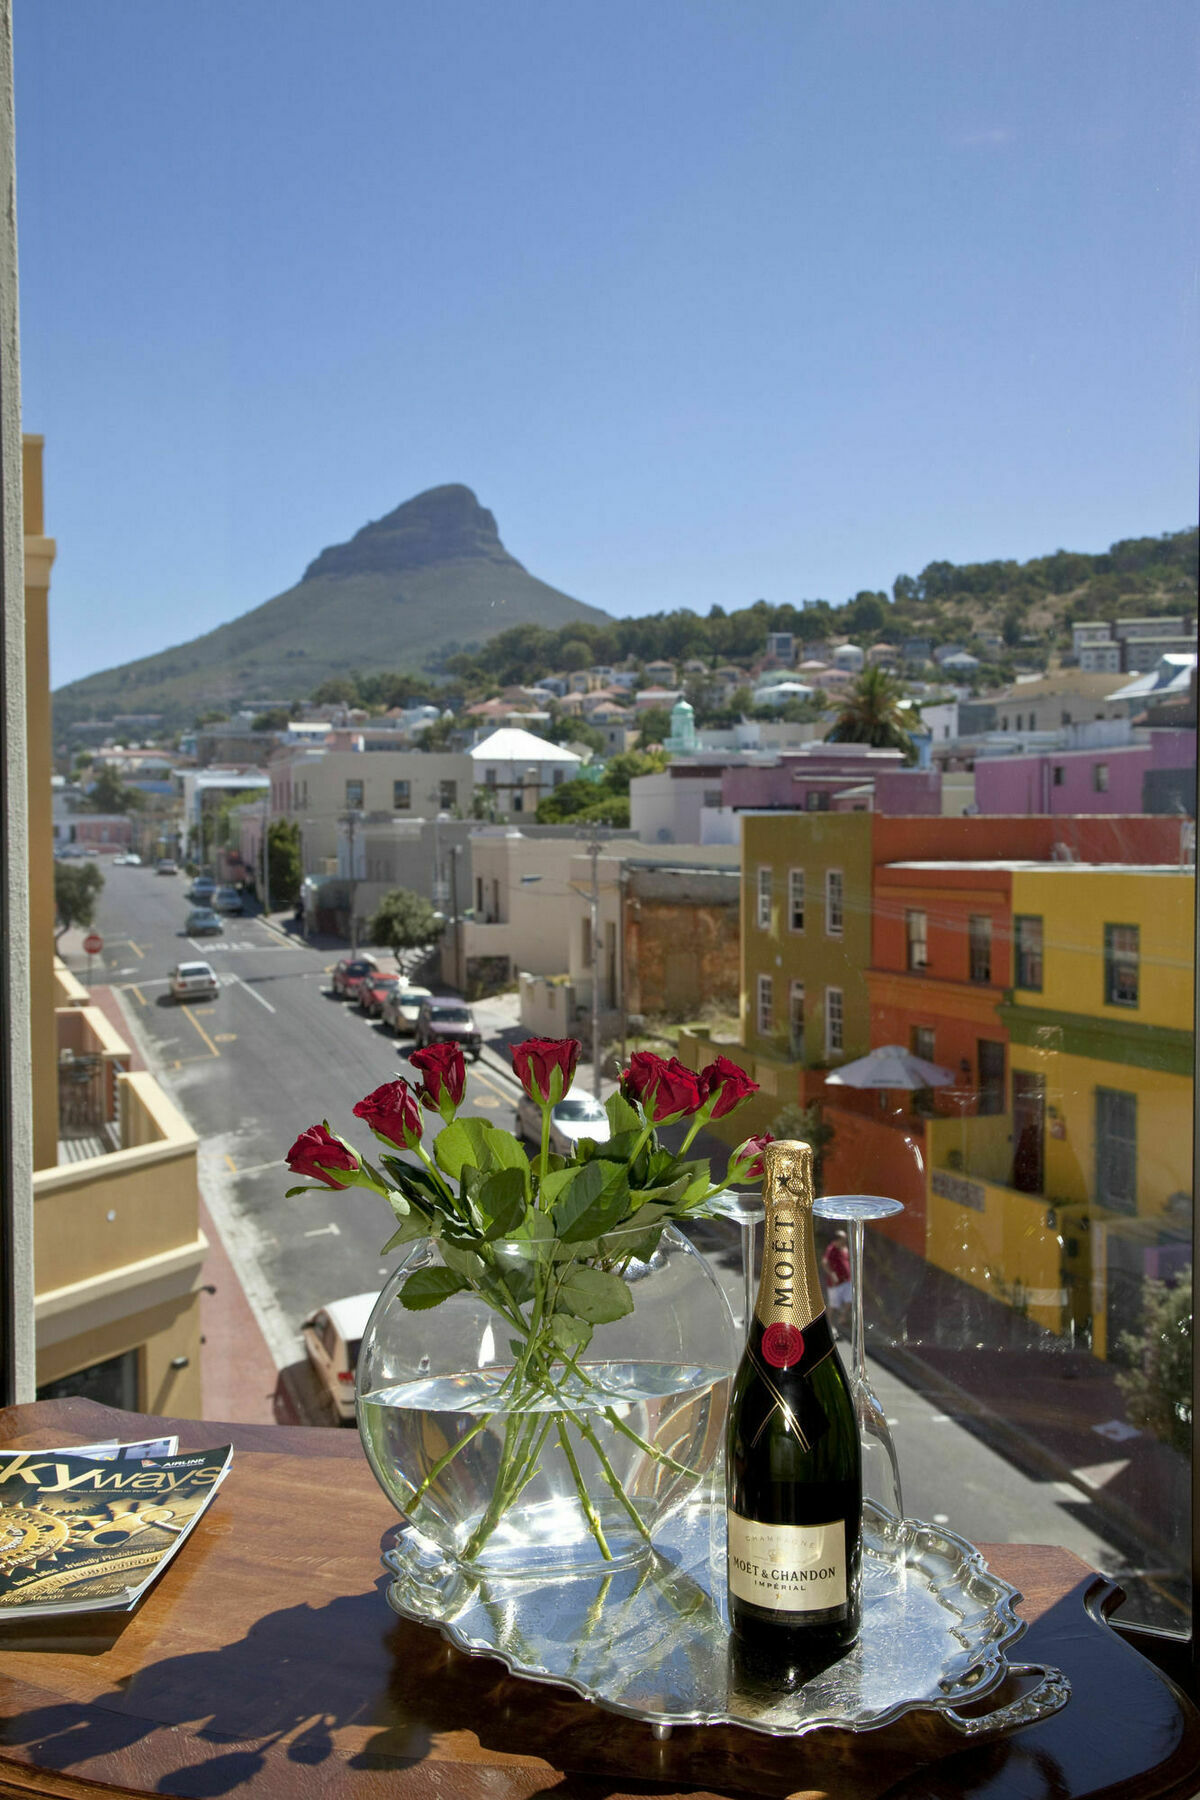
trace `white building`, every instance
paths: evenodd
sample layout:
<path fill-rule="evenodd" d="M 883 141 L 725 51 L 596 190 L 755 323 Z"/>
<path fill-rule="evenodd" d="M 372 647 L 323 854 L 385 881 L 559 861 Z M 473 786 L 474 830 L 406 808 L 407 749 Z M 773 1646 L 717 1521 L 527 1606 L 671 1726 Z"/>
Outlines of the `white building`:
<path fill-rule="evenodd" d="M 488 797 L 498 819 L 535 815 L 540 798 L 579 773 L 584 759 L 574 751 L 540 738 L 522 728 L 504 727 L 493 732 L 468 752 L 476 786 Z"/>

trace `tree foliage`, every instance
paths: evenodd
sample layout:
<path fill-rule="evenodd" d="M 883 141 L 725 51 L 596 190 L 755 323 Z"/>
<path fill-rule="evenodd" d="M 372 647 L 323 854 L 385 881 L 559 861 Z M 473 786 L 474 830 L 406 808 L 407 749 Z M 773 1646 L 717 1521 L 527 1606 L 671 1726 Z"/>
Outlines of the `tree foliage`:
<path fill-rule="evenodd" d="M 272 821 L 268 828 L 267 841 L 268 845 L 269 897 L 272 908 L 282 908 L 294 905 L 299 895 L 302 876 L 300 829 L 298 824 L 283 818 Z"/>
<path fill-rule="evenodd" d="M 144 805 L 144 796 L 141 791 L 125 784 L 112 766 L 104 764 L 97 772 L 87 795 L 86 806 L 89 811 L 106 814 L 119 814 L 141 809 Z"/>
<path fill-rule="evenodd" d="M 372 942 L 395 951 L 424 948 L 437 940 L 444 930 L 444 919 L 436 913 L 430 900 L 412 890 L 397 888 L 384 895 L 369 925 L 369 934 Z"/>
<path fill-rule="evenodd" d="M 897 681 L 881 666 L 872 666 L 864 670 L 846 694 L 833 727 L 827 734 L 826 741 L 863 744 L 878 748 L 896 748 L 904 752 L 907 761 L 915 760 L 915 752 L 901 703 L 903 690 Z"/>
<path fill-rule="evenodd" d="M 1188 1264 L 1173 1285 L 1151 1277 L 1144 1282 L 1141 1331 L 1121 1333 L 1120 1347 L 1129 1360 L 1130 1368 L 1117 1372 L 1117 1384 L 1125 1395 L 1130 1420 L 1183 1454 L 1190 1454 L 1192 1418 L 1192 1269 Z"/>
<path fill-rule="evenodd" d="M 104 874 L 94 863 L 56 862 L 54 867 L 55 929 L 56 942 L 71 927 L 88 928 L 94 923 L 96 903 L 104 885 Z"/>

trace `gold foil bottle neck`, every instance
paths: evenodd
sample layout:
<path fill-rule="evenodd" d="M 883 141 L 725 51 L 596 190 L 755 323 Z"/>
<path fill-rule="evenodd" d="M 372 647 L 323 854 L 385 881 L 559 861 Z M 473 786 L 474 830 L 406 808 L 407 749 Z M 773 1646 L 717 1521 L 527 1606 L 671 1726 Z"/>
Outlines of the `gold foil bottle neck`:
<path fill-rule="evenodd" d="M 803 1329 L 824 1312 L 824 1298 L 820 1283 L 813 1230 L 814 1195 L 811 1145 L 801 1141 L 779 1140 L 765 1147 L 763 1196 L 765 1209 L 763 1263 L 755 1314 L 764 1326 L 787 1323 Z"/>

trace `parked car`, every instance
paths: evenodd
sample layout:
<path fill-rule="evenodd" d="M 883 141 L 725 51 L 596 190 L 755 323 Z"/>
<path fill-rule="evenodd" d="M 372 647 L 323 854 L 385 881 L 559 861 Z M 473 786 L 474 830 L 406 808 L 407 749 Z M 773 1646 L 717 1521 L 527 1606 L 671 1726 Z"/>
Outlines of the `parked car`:
<path fill-rule="evenodd" d="M 394 972 L 381 972 L 377 971 L 363 979 L 359 984 L 357 992 L 357 1008 L 368 1017 L 380 1017 L 385 1000 L 401 983 L 401 976 Z"/>
<path fill-rule="evenodd" d="M 567 1157 L 574 1155 L 580 1138 L 591 1138 L 598 1144 L 606 1144 L 611 1134 L 608 1117 L 601 1103 L 589 1095 L 571 1091 L 551 1109 L 549 1148 L 556 1154 Z M 517 1103 L 516 1134 L 535 1144 L 540 1144 L 541 1124 L 541 1108 L 526 1094 Z"/>
<path fill-rule="evenodd" d="M 432 997 L 422 1002 L 415 1027 L 415 1047 L 419 1049 L 436 1042 L 457 1041 L 474 1062 L 481 1056 L 482 1038 L 469 1007 L 459 999 Z"/>
<path fill-rule="evenodd" d="M 160 876 L 174 876 L 178 874 L 178 866 L 175 860 L 170 858 L 158 859 L 156 866 L 156 874 Z"/>
<path fill-rule="evenodd" d="M 123 859 L 127 866 L 142 866 L 142 859 L 138 853 L 128 852 Z"/>
<path fill-rule="evenodd" d="M 210 905 L 219 885 L 212 876 L 199 875 L 192 880 L 187 896 L 196 904 Z"/>
<path fill-rule="evenodd" d="M 217 978 L 210 964 L 203 961 L 186 961 L 174 965 L 169 978 L 169 988 L 172 999 L 183 1001 L 193 999 L 216 998 L 218 990 Z"/>
<path fill-rule="evenodd" d="M 244 899 L 242 894 L 237 888 L 230 886 L 217 887 L 212 899 L 213 909 L 222 914 L 241 914 L 244 909 Z"/>
<path fill-rule="evenodd" d="M 223 935 L 223 924 L 218 914 L 209 907 L 200 906 L 191 908 L 188 914 L 185 929 L 185 936 L 211 935 Z"/>
<path fill-rule="evenodd" d="M 364 952 L 341 958 L 335 966 L 332 979 L 332 990 L 335 996 L 344 998 L 356 996 L 359 984 L 369 975 L 378 972 L 378 963 L 374 957 Z"/>
<path fill-rule="evenodd" d="M 354 1385 L 357 1359 L 362 1337 L 379 1293 L 372 1291 L 332 1301 L 318 1308 L 304 1321 L 302 1329 L 306 1352 L 314 1371 L 332 1402 L 339 1423 L 353 1424 L 355 1417 Z"/>
<path fill-rule="evenodd" d="M 425 1000 L 432 998 L 431 990 L 422 986 L 398 984 L 384 1000 L 380 1016 L 384 1027 L 396 1036 L 409 1036 L 414 1034 L 421 1006 Z"/>

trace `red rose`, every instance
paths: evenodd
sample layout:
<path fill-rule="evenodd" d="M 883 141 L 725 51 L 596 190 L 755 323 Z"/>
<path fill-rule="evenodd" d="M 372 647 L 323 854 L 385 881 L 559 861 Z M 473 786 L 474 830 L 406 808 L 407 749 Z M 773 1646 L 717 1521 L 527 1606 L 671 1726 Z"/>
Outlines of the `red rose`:
<path fill-rule="evenodd" d="M 556 1104 L 571 1087 L 581 1050 L 580 1042 L 573 1039 L 552 1040 L 540 1038 L 530 1038 L 512 1048 L 513 1067 L 527 1095 L 541 1106 Z"/>
<path fill-rule="evenodd" d="M 655 1125 L 671 1123 L 696 1112 L 704 1101 L 699 1076 L 674 1057 L 667 1061 L 650 1052 L 635 1052 L 622 1078 L 621 1087 L 625 1097 L 641 1104 L 648 1122 Z"/>
<path fill-rule="evenodd" d="M 319 1181 L 330 1188 L 339 1189 L 354 1185 L 353 1181 L 338 1180 L 332 1171 L 336 1170 L 355 1176 L 361 1171 L 361 1161 L 357 1154 L 340 1140 L 332 1135 L 324 1125 L 315 1125 L 301 1133 L 287 1154 L 287 1166 L 295 1174 Z"/>
<path fill-rule="evenodd" d="M 764 1152 L 767 1145 L 775 1140 L 769 1132 L 747 1138 L 732 1154 L 726 1174 L 726 1182 L 730 1185 L 745 1185 L 762 1179 L 764 1172 Z"/>
<path fill-rule="evenodd" d="M 719 1055 L 700 1072 L 699 1080 L 706 1100 L 716 1097 L 710 1113 L 712 1120 L 725 1117 L 747 1098 L 758 1090 L 758 1086 L 739 1065 Z"/>
<path fill-rule="evenodd" d="M 379 1087 L 353 1107 L 354 1115 L 365 1120 L 377 1137 L 398 1149 L 414 1150 L 422 1138 L 422 1123 L 417 1096 L 404 1079 L 397 1079 Z"/>
<path fill-rule="evenodd" d="M 428 1110 L 438 1111 L 447 1122 L 464 1099 L 466 1081 L 465 1061 L 458 1041 L 447 1040 L 413 1051 L 407 1060 L 422 1073 L 423 1081 L 417 1097 Z"/>

